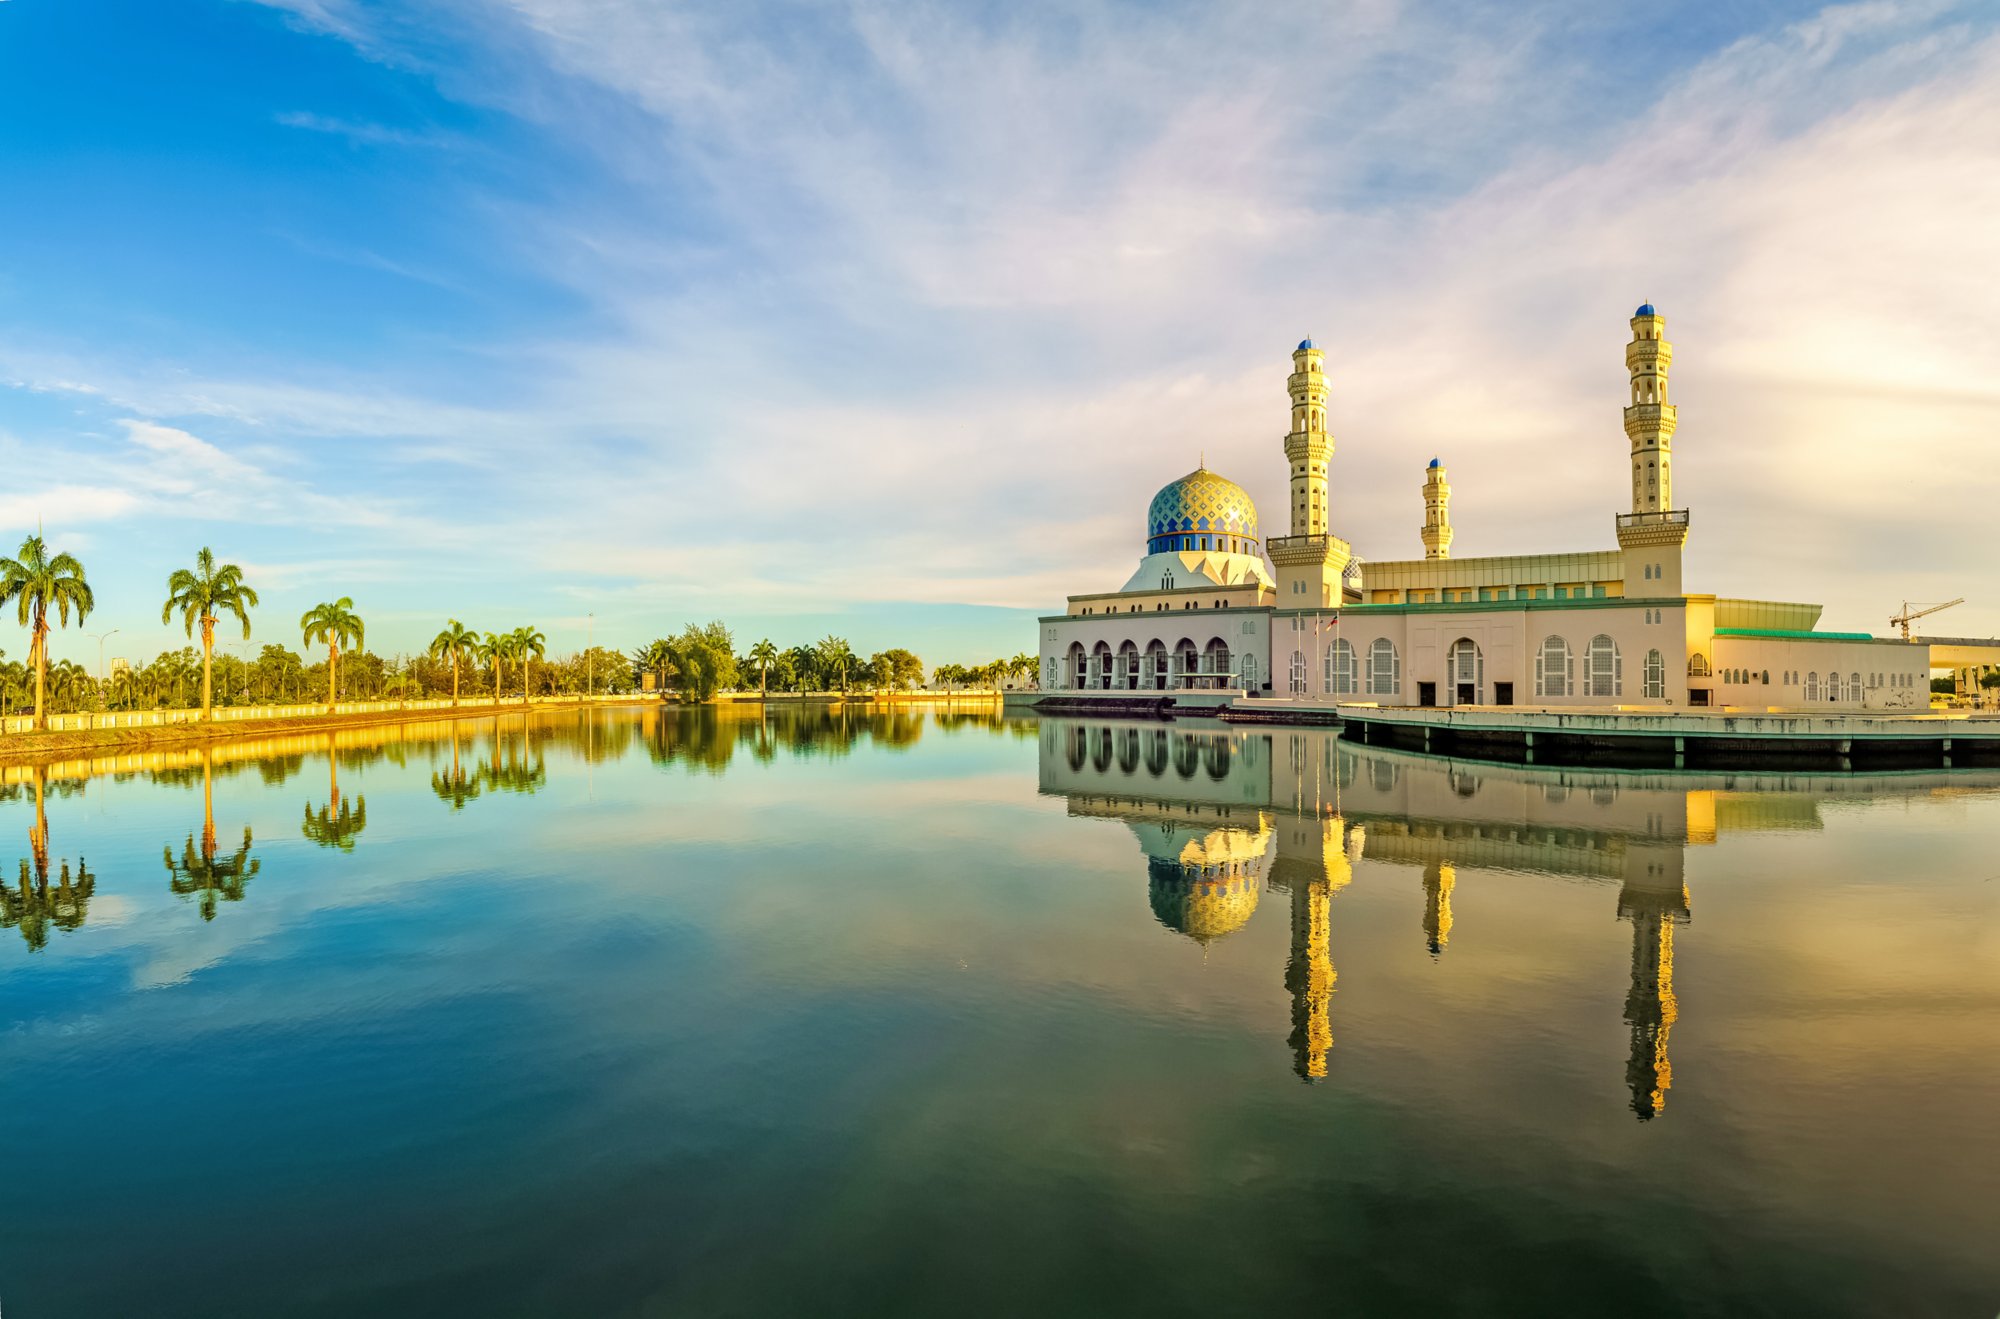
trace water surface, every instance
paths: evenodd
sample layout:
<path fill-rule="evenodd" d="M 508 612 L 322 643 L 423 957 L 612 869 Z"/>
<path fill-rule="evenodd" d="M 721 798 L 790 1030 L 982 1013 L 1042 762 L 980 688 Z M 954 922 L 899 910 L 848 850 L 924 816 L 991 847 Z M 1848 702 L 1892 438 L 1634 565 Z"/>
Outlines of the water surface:
<path fill-rule="evenodd" d="M 515 714 L 0 772 L 0 1101 L 7 1234 L 0 1242 L 0 1302 L 8 1315 L 543 1315 L 1358 1312 L 1991 1315 L 2000 1299 L 1993 1235 L 2000 1196 L 2000 774 L 1727 776 L 1483 766 L 1352 745 L 1323 733 L 844 710 Z"/>

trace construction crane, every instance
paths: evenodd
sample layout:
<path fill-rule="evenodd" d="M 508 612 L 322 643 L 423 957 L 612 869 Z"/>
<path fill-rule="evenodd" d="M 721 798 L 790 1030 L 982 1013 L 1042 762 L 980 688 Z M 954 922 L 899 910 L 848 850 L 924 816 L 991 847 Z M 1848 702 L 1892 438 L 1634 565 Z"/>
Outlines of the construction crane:
<path fill-rule="evenodd" d="M 1901 612 L 1889 620 L 1891 624 L 1900 627 L 1902 640 L 1910 641 L 1910 625 L 1913 621 L 1965 602 L 1962 597 L 1943 603 L 1919 607 L 1913 610 L 1909 602 L 1905 601 Z"/>

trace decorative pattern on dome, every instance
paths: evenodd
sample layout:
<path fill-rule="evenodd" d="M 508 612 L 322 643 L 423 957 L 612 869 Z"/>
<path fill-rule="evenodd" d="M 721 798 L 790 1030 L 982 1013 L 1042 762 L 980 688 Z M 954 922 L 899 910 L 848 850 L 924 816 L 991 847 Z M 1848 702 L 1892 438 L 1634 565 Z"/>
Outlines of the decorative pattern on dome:
<path fill-rule="evenodd" d="M 1149 903 L 1156 918 L 1168 928 L 1203 943 L 1228 935 L 1246 924 L 1257 907 L 1260 880 L 1249 867 L 1240 865 L 1179 866 L 1157 858 L 1150 860 Z"/>
<path fill-rule="evenodd" d="M 1203 467 L 1166 486 L 1153 498 L 1148 511 L 1148 553 L 1185 549 L 1208 549 L 1254 554 L 1259 552 L 1256 542 L 1260 535 L 1255 507 L 1244 489 Z"/>

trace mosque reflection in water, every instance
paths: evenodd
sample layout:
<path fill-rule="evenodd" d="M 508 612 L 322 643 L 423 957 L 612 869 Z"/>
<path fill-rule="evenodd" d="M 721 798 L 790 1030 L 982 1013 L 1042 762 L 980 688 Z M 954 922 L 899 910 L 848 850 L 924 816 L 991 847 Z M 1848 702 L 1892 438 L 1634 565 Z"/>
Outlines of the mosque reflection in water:
<path fill-rule="evenodd" d="M 1452 900 L 1460 869 L 1528 871 L 1618 884 L 1616 914 L 1631 930 L 1630 981 L 1622 1011 L 1631 1037 L 1626 1073 L 1633 1111 L 1643 1121 L 1661 1114 L 1673 1082 L 1669 1042 L 1678 1011 L 1674 988 L 1675 931 L 1692 916 L 1683 869 L 1687 848 L 1714 843 L 1720 831 L 1817 827 L 1819 793 L 1866 791 L 1867 781 L 1719 779 L 1677 774 L 1472 765 L 1341 741 L 1336 730 L 1278 730 L 1047 721 L 1041 727 L 1039 783 L 1043 794 L 1063 797 L 1074 817 L 1123 821 L 1145 854 L 1151 910 L 1163 925 L 1204 945 L 1242 928 L 1267 898 L 1282 895 L 1290 913 L 1290 953 L 1283 978 L 1291 999 L 1293 1070 L 1309 1082 L 1326 1076 L 1334 1042 L 1331 1011 L 1337 976 L 1331 952 L 1333 902 L 1362 862 L 1417 870 L 1425 900 L 1421 934 L 1430 957 L 1444 957 L 1453 936 Z"/>

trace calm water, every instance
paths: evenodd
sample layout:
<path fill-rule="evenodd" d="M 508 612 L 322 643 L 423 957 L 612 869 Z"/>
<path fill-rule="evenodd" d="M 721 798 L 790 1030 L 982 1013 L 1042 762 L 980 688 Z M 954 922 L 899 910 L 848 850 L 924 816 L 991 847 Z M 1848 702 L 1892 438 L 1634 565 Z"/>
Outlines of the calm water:
<path fill-rule="evenodd" d="M 1992 1315 L 2000 1305 L 2000 774 L 1769 778 L 1491 768 L 1339 743 L 1321 733 L 818 711 L 756 716 L 625 712 L 471 720 L 154 757 L 133 766 L 0 770 L 0 876 L 23 875 L 0 908 L 0 1305 L 8 1315 L 545 1315 L 1363 1312 Z M 36 882 L 37 796 L 47 825 L 46 888 Z"/>

